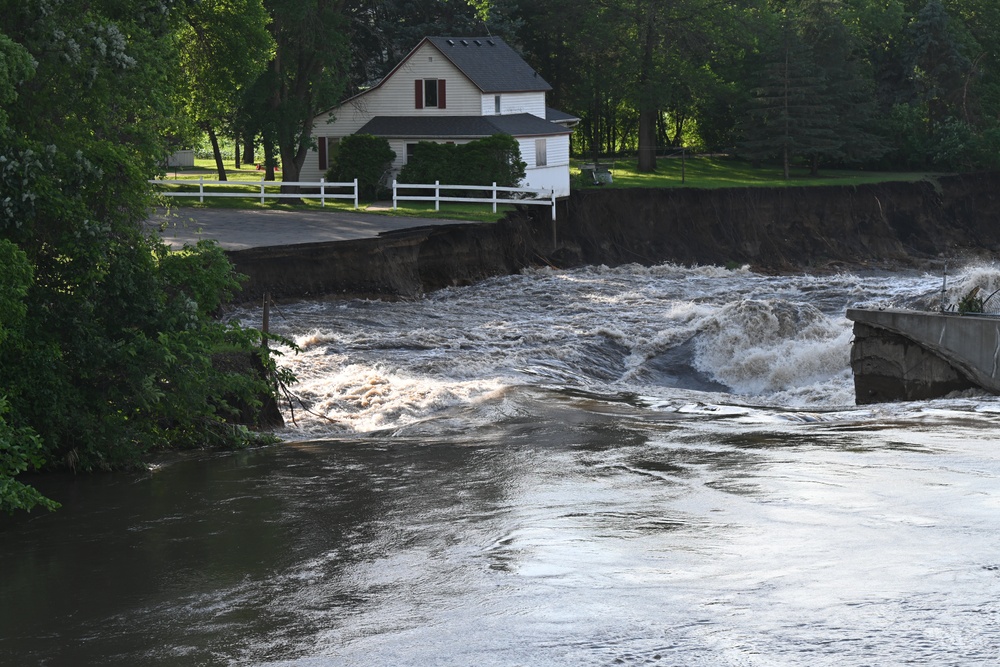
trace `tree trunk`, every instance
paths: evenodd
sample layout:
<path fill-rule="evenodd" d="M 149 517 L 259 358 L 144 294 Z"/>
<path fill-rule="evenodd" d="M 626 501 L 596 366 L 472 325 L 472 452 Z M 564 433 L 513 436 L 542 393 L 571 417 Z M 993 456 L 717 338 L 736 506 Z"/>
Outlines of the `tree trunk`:
<path fill-rule="evenodd" d="M 639 98 L 638 103 L 639 112 L 638 133 L 638 161 L 637 170 L 641 173 L 651 173 L 656 171 L 657 121 L 659 111 L 654 100 L 653 85 L 655 40 L 655 7 L 650 5 L 644 20 L 644 33 L 642 57 L 638 79 Z"/>
<path fill-rule="evenodd" d="M 254 137 L 250 136 L 246 136 L 244 139 L 243 162 L 245 164 L 255 164 L 255 150 Z"/>
<path fill-rule="evenodd" d="M 275 181 L 275 172 L 274 167 L 275 163 L 274 159 L 273 144 L 269 141 L 265 140 L 263 144 L 264 151 L 265 171 L 265 181 Z"/>
<path fill-rule="evenodd" d="M 241 167 L 241 155 L 239 139 L 237 136 L 234 140 L 234 159 L 235 169 L 239 170 Z"/>
<path fill-rule="evenodd" d="M 300 167 L 304 160 L 304 154 L 300 158 L 301 149 L 297 155 L 293 153 L 284 146 L 278 146 L 281 154 L 282 172 L 282 182 L 298 182 L 300 179 Z M 296 185 L 282 185 L 281 192 L 288 194 L 296 194 L 300 193 L 300 186 Z M 296 204 L 301 204 L 303 200 L 296 198 L 290 198 L 283 200 L 287 203 Z"/>
<path fill-rule="evenodd" d="M 214 131 L 211 127 L 207 127 L 206 129 L 209 136 L 218 173 L 218 181 L 227 181 L 227 177 L 224 162 L 219 145 L 218 139 Z"/>
<path fill-rule="evenodd" d="M 656 124 L 657 112 L 653 110 L 641 110 L 639 116 L 638 171 L 642 173 L 655 172 L 657 167 L 656 154 Z"/>

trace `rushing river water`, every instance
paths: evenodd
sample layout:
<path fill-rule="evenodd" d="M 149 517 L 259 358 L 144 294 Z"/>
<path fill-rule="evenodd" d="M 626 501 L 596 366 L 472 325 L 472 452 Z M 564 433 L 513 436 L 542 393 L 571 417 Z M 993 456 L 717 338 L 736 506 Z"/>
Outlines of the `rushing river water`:
<path fill-rule="evenodd" d="M 940 302 L 941 276 L 913 274 L 761 276 L 745 270 L 667 266 L 534 272 L 436 293 L 415 302 L 305 302 L 283 305 L 272 314 L 272 325 L 303 348 L 284 360 L 300 377 L 283 446 L 175 460 L 144 473 L 42 480 L 42 489 L 63 502 L 63 510 L 0 522 L 0 665 L 570 666 L 632 664 L 692 666 L 996 665 L 1000 648 L 1000 399 L 973 393 L 929 402 L 855 407 L 849 361 L 851 330 L 844 309 L 857 304 L 935 308 Z M 998 270 L 980 266 L 951 279 L 951 301 L 975 284 L 1000 284 Z"/>

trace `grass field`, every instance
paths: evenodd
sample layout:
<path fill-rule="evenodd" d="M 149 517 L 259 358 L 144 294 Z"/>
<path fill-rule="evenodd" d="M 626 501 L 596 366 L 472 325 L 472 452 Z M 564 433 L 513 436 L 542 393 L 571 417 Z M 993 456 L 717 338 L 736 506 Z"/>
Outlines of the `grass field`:
<path fill-rule="evenodd" d="M 227 166 L 227 183 L 223 185 L 205 185 L 205 191 L 234 192 L 242 189 L 247 192 L 248 197 L 206 197 L 202 204 L 195 197 L 170 197 L 171 202 L 177 206 L 211 208 L 276 210 L 307 210 L 354 211 L 353 200 L 327 200 L 323 207 L 318 199 L 304 199 L 299 203 L 293 204 L 277 199 L 266 199 L 263 204 L 254 194 L 259 192 L 260 182 L 264 174 L 253 166 L 235 169 L 230 162 Z M 359 211 L 394 216 L 494 222 L 502 218 L 513 206 L 499 206 L 496 214 L 488 204 L 466 204 L 451 202 L 443 202 L 436 212 L 433 203 L 423 202 L 403 202 L 395 211 L 391 207 L 391 201 L 376 202 L 360 202 Z M 171 185 L 162 188 L 167 191 L 197 191 L 199 177 L 209 181 L 218 180 L 214 159 L 196 159 L 194 168 L 167 169 L 164 179 L 191 181 L 191 186 Z M 275 183 L 266 185 L 266 192 L 277 193 L 280 187 Z M 276 179 L 282 178 L 279 170 L 275 175 Z"/>
<path fill-rule="evenodd" d="M 659 158 L 656 173 L 639 173 L 635 159 L 601 161 L 601 165 L 611 168 L 613 182 L 599 187 L 628 188 L 671 188 L 684 187 L 707 188 L 746 187 L 789 187 L 835 185 L 856 185 L 892 181 L 912 182 L 933 178 L 938 175 L 925 172 L 883 172 L 833 169 L 823 170 L 816 176 L 809 175 L 808 169 L 800 168 L 793 169 L 788 180 L 783 179 L 781 167 L 773 165 L 755 167 L 748 162 L 725 157 L 699 157 L 683 159 L 677 158 Z M 571 173 L 575 176 L 573 185 L 577 187 L 595 187 L 579 176 L 581 161 L 574 161 Z"/>
<path fill-rule="evenodd" d="M 611 169 L 612 182 L 597 186 L 581 175 L 582 160 L 572 160 L 571 165 L 571 187 L 640 188 L 669 188 L 786 187 L 863 184 L 894 181 L 912 182 L 933 179 L 940 174 L 924 172 L 883 172 L 848 170 L 821 170 L 818 176 L 811 176 L 805 168 L 794 169 L 789 180 L 784 179 L 779 166 L 755 167 L 747 162 L 724 157 L 697 157 L 682 160 L 676 157 L 659 159 L 656 173 L 638 173 L 636 160 L 605 160 L 600 165 Z M 269 199 L 262 203 L 251 195 L 257 192 L 264 172 L 256 169 L 254 165 L 236 170 L 231 163 L 227 165 L 228 185 L 205 186 L 205 190 L 232 191 L 244 183 L 248 197 L 209 197 L 201 204 L 194 198 L 170 197 L 174 205 L 214 208 L 268 209 L 297 210 L 301 209 L 338 211 L 353 210 L 353 200 L 328 200 L 322 209 L 319 200 L 308 199 L 299 204 L 291 204 L 281 200 Z M 499 219 L 513 207 L 501 205 L 495 215 L 487 204 L 442 203 L 439 211 L 435 211 L 432 203 L 404 202 L 395 210 L 384 202 L 374 204 L 362 202 L 359 210 L 378 214 L 491 222 Z M 194 168 L 169 169 L 165 175 L 165 179 L 191 181 L 191 186 L 165 185 L 164 190 L 196 190 L 199 177 L 209 181 L 218 179 L 213 160 L 197 159 Z M 278 185 L 267 185 L 268 192 L 277 192 Z"/>

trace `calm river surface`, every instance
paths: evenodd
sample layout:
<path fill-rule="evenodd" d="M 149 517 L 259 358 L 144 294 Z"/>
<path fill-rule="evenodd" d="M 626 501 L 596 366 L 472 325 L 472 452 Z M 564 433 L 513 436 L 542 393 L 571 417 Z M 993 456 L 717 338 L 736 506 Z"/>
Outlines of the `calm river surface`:
<path fill-rule="evenodd" d="M 40 487 L 65 505 L 59 512 L 0 519 L 0 665 L 575 666 L 624 664 L 696 666 L 995 665 L 1000 657 L 1000 398 L 970 394 L 929 402 L 855 407 L 849 363 L 851 331 L 844 309 L 857 304 L 930 308 L 940 303 L 941 276 L 914 274 L 761 276 L 748 271 L 666 266 L 534 272 L 436 293 L 415 302 L 304 302 L 280 306 L 271 323 L 303 349 L 284 360 L 300 377 L 282 446 L 173 460 L 140 474 L 44 479 Z M 973 266 L 948 280 L 953 301 L 974 285 L 1000 286 L 1000 270 Z M 253 325 L 259 313 L 236 314 Z"/>

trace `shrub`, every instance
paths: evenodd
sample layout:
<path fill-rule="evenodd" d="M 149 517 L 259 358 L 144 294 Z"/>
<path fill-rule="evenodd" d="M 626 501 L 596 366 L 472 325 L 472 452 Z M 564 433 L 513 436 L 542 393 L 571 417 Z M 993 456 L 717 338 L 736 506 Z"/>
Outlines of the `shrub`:
<path fill-rule="evenodd" d="M 516 187 L 524 177 L 526 164 L 522 161 L 518 141 L 510 135 L 498 134 L 464 144 L 441 144 L 429 142 L 419 142 L 415 148 L 412 156 L 401 172 L 399 181 L 409 183 L 432 183 L 436 181 L 457 185 L 490 185 L 494 182 L 503 187 Z"/>
<path fill-rule="evenodd" d="M 336 182 L 346 182 L 357 178 L 360 192 L 360 197 L 367 200 L 373 200 L 377 198 L 378 191 L 396 156 L 386 139 L 369 135 L 349 135 L 340 140 L 338 153 L 326 174 L 328 180 Z"/>

